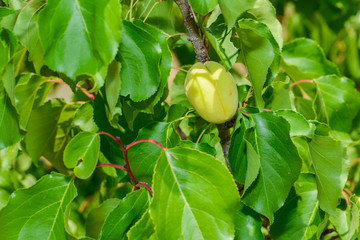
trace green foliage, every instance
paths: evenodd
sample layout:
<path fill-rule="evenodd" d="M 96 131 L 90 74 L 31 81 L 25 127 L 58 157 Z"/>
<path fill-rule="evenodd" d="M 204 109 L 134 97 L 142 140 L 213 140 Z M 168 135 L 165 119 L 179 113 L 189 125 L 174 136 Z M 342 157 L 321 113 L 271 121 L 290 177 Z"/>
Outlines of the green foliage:
<path fill-rule="evenodd" d="M 111 0 L 107 1 L 79 0 L 0 0 L 0 239 L 154 239 L 358 239 L 360 235 L 360 93 L 360 55 L 359 0 L 340 1 L 328 0 L 314 1 L 270 0 L 189 0 L 193 17 L 183 19 L 180 1 Z M 239 94 L 237 115 L 225 124 L 208 123 L 198 115 L 188 100 L 184 88 L 187 72 L 196 61 L 198 50 L 224 66 L 234 77 Z M 188 27 L 198 28 L 199 36 L 187 35 Z M 209 97 L 204 88 L 204 102 Z"/>

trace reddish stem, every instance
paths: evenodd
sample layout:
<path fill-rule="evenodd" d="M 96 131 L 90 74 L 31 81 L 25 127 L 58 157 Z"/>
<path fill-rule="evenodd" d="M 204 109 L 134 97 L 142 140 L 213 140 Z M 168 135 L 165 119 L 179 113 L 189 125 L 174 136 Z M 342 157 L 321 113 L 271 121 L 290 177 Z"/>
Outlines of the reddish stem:
<path fill-rule="evenodd" d="M 290 89 L 291 88 L 296 85 L 300 83 L 306 82 L 311 83 L 313 83 L 313 80 L 300 80 L 298 81 L 297 81 L 289 85 Z"/>
<path fill-rule="evenodd" d="M 344 188 L 343 191 L 344 192 L 350 197 L 352 196 L 351 192 Z"/>
<path fill-rule="evenodd" d="M 162 149 L 164 149 L 163 145 L 160 143 L 152 139 L 142 139 L 138 140 L 134 142 L 133 142 L 126 146 L 126 150 L 127 150 L 133 146 L 139 143 L 144 142 L 148 142 L 153 143 L 160 147 Z"/>
<path fill-rule="evenodd" d="M 341 192 L 346 201 L 347 205 L 347 206 L 351 206 L 351 205 L 346 194 L 345 195 L 344 191 Z"/>
<path fill-rule="evenodd" d="M 124 152 L 125 148 L 120 138 L 112 136 L 112 135 L 106 132 L 102 131 L 97 133 L 98 135 L 101 134 L 106 135 L 110 137 L 119 144 L 122 150 L 123 150 Z"/>
<path fill-rule="evenodd" d="M 81 90 L 84 94 L 93 100 L 95 99 L 95 96 L 92 94 L 88 92 L 88 90 L 82 87 L 78 84 L 77 83 L 76 87 Z M 53 82 L 62 84 L 66 84 L 63 80 L 59 79 L 47 79 L 48 82 Z"/>
<path fill-rule="evenodd" d="M 151 139 L 144 139 L 138 140 L 126 146 L 122 143 L 121 139 L 110 134 L 106 132 L 102 131 L 103 132 L 99 132 L 96 134 L 103 134 L 108 136 L 118 143 L 120 146 L 123 152 L 125 162 L 125 166 L 123 166 L 112 164 L 99 164 L 97 165 L 98 167 L 103 166 L 107 166 L 112 167 L 119 168 L 126 171 L 128 174 L 132 182 L 135 187 L 142 186 L 146 188 L 150 191 L 151 195 L 153 192 L 150 186 L 149 186 L 144 182 L 138 182 L 134 176 L 131 170 L 129 162 L 128 154 L 128 150 L 133 146 L 139 143 L 144 142 L 149 142 L 153 143 L 157 145 L 162 149 L 164 149 L 164 148 L 161 143 Z"/>
<path fill-rule="evenodd" d="M 96 167 L 101 167 L 105 166 L 112 167 L 124 170 L 124 171 L 128 171 L 127 170 L 124 166 L 113 164 L 101 163 L 103 164 L 97 164 Z"/>
<path fill-rule="evenodd" d="M 251 114 L 247 112 L 239 109 L 238 111 L 240 111 L 240 112 L 245 114 L 249 116 Z"/>
<path fill-rule="evenodd" d="M 138 186 L 142 186 L 145 187 L 153 196 L 153 192 L 151 188 L 147 183 L 143 182 L 139 182 L 135 185 Z"/>
<path fill-rule="evenodd" d="M 124 157 L 126 165 L 126 170 L 134 186 L 136 186 L 137 182 L 137 181 L 134 176 L 131 170 L 129 163 L 128 156 L 128 152 L 126 148 L 123 152 Z"/>

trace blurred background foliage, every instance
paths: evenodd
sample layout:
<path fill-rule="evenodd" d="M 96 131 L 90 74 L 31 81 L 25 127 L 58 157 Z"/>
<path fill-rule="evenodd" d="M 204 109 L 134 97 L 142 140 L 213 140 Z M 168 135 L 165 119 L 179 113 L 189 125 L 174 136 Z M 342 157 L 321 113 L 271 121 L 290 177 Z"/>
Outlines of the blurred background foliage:
<path fill-rule="evenodd" d="M 357 85 L 360 85 L 360 18 L 360 0 L 295 0 L 271 0 L 276 9 L 278 17 L 283 27 L 283 36 L 286 43 L 296 38 L 303 37 L 310 38 L 319 43 L 328 59 L 335 63 L 339 68 L 342 74 L 356 81 Z"/>

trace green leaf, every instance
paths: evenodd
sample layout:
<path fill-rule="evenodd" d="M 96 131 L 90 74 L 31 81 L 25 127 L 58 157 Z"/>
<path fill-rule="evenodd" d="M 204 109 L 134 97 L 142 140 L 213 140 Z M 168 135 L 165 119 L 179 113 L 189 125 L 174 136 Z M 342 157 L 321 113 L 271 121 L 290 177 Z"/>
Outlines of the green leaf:
<path fill-rule="evenodd" d="M 39 26 L 37 22 L 39 14 L 41 10 L 46 4 L 46 0 L 32 0 L 25 5 L 20 11 L 17 17 L 17 19 L 13 30 L 15 34 L 18 38 L 20 42 L 29 52 L 29 60 L 33 61 L 36 71 L 39 72 L 41 67 L 44 63 L 44 50 L 40 41 Z"/>
<path fill-rule="evenodd" d="M 154 106 L 159 103 L 159 101 L 165 100 L 168 94 L 168 80 L 170 72 L 172 65 L 172 57 L 167 41 L 167 34 L 160 30 L 150 25 L 146 24 L 139 20 L 135 20 L 134 23 L 137 27 L 141 28 L 151 35 L 160 45 L 161 49 L 161 59 L 159 67 L 160 73 L 160 83 L 157 92 L 150 98 L 138 105 L 133 105 L 138 108 L 138 107 L 145 108 L 141 104 L 146 106 L 145 112 L 152 114 L 154 113 Z"/>
<path fill-rule="evenodd" d="M 67 168 L 74 168 L 75 176 L 81 179 L 85 179 L 91 176 L 91 175 L 95 169 L 99 157 L 100 151 L 100 139 L 99 135 L 95 133 L 85 132 L 81 132 L 75 136 L 67 145 L 64 151 L 63 160 L 64 158 L 64 163 Z"/>
<path fill-rule="evenodd" d="M 76 189 L 73 180 L 66 179 L 61 174 L 55 173 L 42 177 L 32 188 L 18 190 L 11 195 L 12 197 L 7 206 L 0 211 L 0 238 L 9 240 L 14 239 L 66 239 L 64 215 L 67 207 L 77 195 Z"/>
<path fill-rule="evenodd" d="M 295 191 L 291 191 L 285 204 L 279 211 L 275 213 L 275 219 L 274 223 L 271 227 L 270 232 L 271 236 L 275 239 L 283 240 L 294 239 L 316 239 L 317 227 L 320 224 L 321 220 L 319 213 L 319 203 L 317 199 L 317 189 L 315 177 L 313 174 L 305 173 L 300 175 L 299 179 L 294 183 Z"/>
<path fill-rule="evenodd" d="M 210 16 L 206 24 L 205 30 L 205 34 L 207 38 L 226 67 L 227 71 L 233 66 L 237 59 L 238 55 L 238 50 L 231 41 L 232 33 L 231 29 L 224 23 L 224 16 L 220 12 L 219 8 L 216 8 L 214 12 Z"/>
<path fill-rule="evenodd" d="M 228 159 L 233 176 L 236 181 L 242 184 L 245 184 L 245 178 L 247 177 L 246 172 L 247 157 L 246 148 L 246 142 L 244 138 L 245 131 L 246 129 L 245 122 L 241 121 L 240 127 L 232 134 L 229 151 L 228 158 Z M 253 169 L 257 172 L 255 178 L 257 175 L 258 169 Z"/>
<path fill-rule="evenodd" d="M 242 203 L 240 203 L 237 213 L 236 212 L 235 240 L 260 240 L 264 239 L 263 235 L 261 231 L 262 222 L 259 214 L 254 211 L 250 208 L 246 206 Z"/>
<path fill-rule="evenodd" d="M 98 130 L 98 128 L 94 120 L 94 108 L 90 103 L 86 103 L 82 105 L 76 113 L 75 118 L 74 116 L 73 126 L 79 127 L 82 131 L 95 132 L 99 131 Z"/>
<path fill-rule="evenodd" d="M 44 62 L 52 69 L 64 73 L 72 79 L 79 75 L 91 75 L 95 80 L 95 90 L 104 84 L 104 76 L 106 72 L 108 64 L 114 59 L 120 42 L 121 34 L 121 8 L 118 0 L 101 1 L 83 0 L 71 1 L 73 0 L 48 0 L 46 5 L 43 10 L 39 13 L 38 20 L 39 30 L 41 41 L 45 53 Z"/>
<path fill-rule="evenodd" d="M 88 216 L 86 220 L 86 235 L 93 238 L 97 239 L 99 236 L 102 227 L 105 221 L 105 220 L 108 216 L 118 205 L 120 201 L 120 199 L 114 198 L 110 198 L 112 199 L 108 199 L 102 203 L 99 207 L 92 210 L 91 211 Z"/>
<path fill-rule="evenodd" d="M 122 83 L 121 90 L 121 95 L 125 96 L 129 95 L 132 100 L 136 102 L 142 101 L 152 96 L 156 91 L 160 83 L 160 74 L 159 65 L 160 63 L 162 50 L 160 45 L 153 36 L 144 30 L 130 22 L 126 21 L 123 21 L 122 41 L 120 47 L 117 59 L 121 63 L 122 67 L 120 74 Z"/>
<path fill-rule="evenodd" d="M 214 9 L 218 3 L 218 0 L 189 0 L 190 3 L 193 10 L 198 13 L 204 15 L 208 13 Z"/>
<path fill-rule="evenodd" d="M 354 85 L 354 82 L 349 79 L 345 78 L 340 78 L 336 76 L 325 76 L 314 80 L 317 88 L 317 94 L 314 103 L 314 109 L 316 113 L 316 120 L 323 122 L 328 123 L 331 128 L 338 131 L 349 132 L 351 129 L 353 120 L 357 115 L 360 110 L 360 96 L 357 91 Z"/>
<path fill-rule="evenodd" d="M 149 212 L 146 212 L 138 222 L 129 230 L 127 235 L 129 240 L 145 239 L 150 240 L 156 240 L 154 225 L 150 216 Z"/>
<path fill-rule="evenodd" d="M 231 28 L 233 27 L 236 21 L 240 16 L 243 13 L 247 10 L 252 8 L 256 0 L 241 1 L 235 0 L 219 0 L 219 5 L 224 16 L 226 22 L 230 29 Z"/>
<path fill-rule="evenodd" d="M 154 189 L 154 197 L 150 207 L 150 213 L 154 222 L 157 236 L 161 239 L 177 239 L 181 238 L 188 239 L 192 238 L 197 239 L 234 239 L 234 222 L 239 200 L 239 196 L 231 175 L 225 165 L 211 156 L 192 149 L 178 147 L 163 151 L 158 161 L 155 169 L 153 191 Z"/>
<path fill-rule="evenodd" d="M 171 100 L 171 104 L 181 104 L 188 108 L 192 108 L 191 104 L 189 102 L 185 93 L 185 89 L 184 84 L 185 84 L 186 72 L 182 71 L 178 71 L 173 81 L 173 83 L 171 86 L 170 94 Z M 183 69 L 188 70 L 191 66 L 187 65 L 189 66 L 183 66 Z"/>
<path fill-rule="evenodd" d="M 32 109 L 38 107 L 44 103 L 39 99 L 44 99 L 43 95 L 47 95 L 53 83 L 47 82 L 45 78 L 32 74 L 24 74 L 26 75 L 21 75 L 15 87 L 15 91 L 16 107 L 20 115 L 20 126 L 25 129 L 26 129 L 31 113 Z M 46 90 L 41 92 L 41 89 Z"/>
<path fill-rule="evenodd" d="M 305 136 L 309 138 L 311 138 L 313 134 L 312 130 L 308 121 L 300 114 L 294 111 L 290 110 L 278 110 L 280 111 L 276 111 L 276 114 L 286 119 L 290 125 L 290 135 L 291 137 L 296 136 Z"/>
<path fill-rule="evenodd" d="M 272 83 L 273 90 L 270 101 L 267 103 L 266 108 L 268 109 L 275 110 L 290 109 L 295 110 L 295 107 L 294 102 L 295 98 L 294 95 L 289 86 L 290 82 L 290 78 L 285 74 L 283 73 L 279 73 Z"/>
<path fill-rule="evenodd" d="M 134 223 L 138 221 L 148 208 L 151 200 L 150 193 L 145 189 L 141 189 L 136 191 L 129 193 L 125 198 L 121 200 L 117 207 L 112 211 L 106 219 L 103 227 L 100 234 L 99 240 L 110 240 L 127 239 L 126 234 Z"/>
<path fill-rule="evenodd" d="M 57 99 L 52 99 L 44 104 L 44 105 L 32 111 L 27 128 L 28 133 L 25 136 L 26 151 L 32 159 L 35 164 L 37 164 L 39 157 L 43 155 L 52 163 L 57 170 L 67 173 L 68 171 L 63 163 L 63 152 L 68 140 L 73 120 L 78 109 L 82 105 L 78 104 L 66 104 L 63 100 Z"/>
<path fill-rule="evenodd" d="M 121 83 L 120 74 L 121 64 L 116 61 L 113 61 L 109 66 L 107 76 L 105 80 L 105 92 L 107 103 L 109 107 L 109 111 L 112 117 L 113 117 L 117 114 L 121 114 L 121 110 L 117 109 L 117 105 L 119 100 L 121 87 Z"/>
<path fill-rule="evenodd" d="M 304 38 L 300 38 L 293 41 L 285 45 L 282 50 L 282 66 L 287 74 L 295 81 L 299 80 L 308 79 L 313 79 L 317 78 L 321 76 L 334 74 L 336 75 L 340 75 L 339 71 L 335 64 L 327 60 L 323 51 L 320 47 L 315 41 L 308 39 Z"/>
<path fill-rule="evenodd" d="M 318 191 L 318 197 L 320 208 L 331 215 L 335 215 L 339 197 L 347 179 L 348 167 L 348 160 L 346 154 L 346 149 L 342 146 L 341 142 L 335 140 L 328 136 L 324 136 L 314 135 L 309 145 L 310 154 L 315 172 Z"/>
<path fill-rule="evenodd" d="M 18 115 L 15 108 L 12 104 L 3 86 L 2 82 L 0 82 L 0 138 L 0 149 L 3 149 L 12 145 L 20 141 L 22 137 L 20 131 L 19 124 Z"/>
<path fill-rule="evenodd" d="M 269 112 L 262 112 L 262 113 L 250 115 L 255 126 L 247 129 L 245 133 L 245 138 L 247 142 L 247 163 L 248 161 L 246 175 L 255 176 L 252 162 L 260 162 L 255 166 L 259 168 L 257 178 L 253 183 L 253 176 L 248 180 L 248 176 L 246 176 L 245 186 L 250 186 L 244 193 L 242 200 L 246 205 L 269 218 L 271 224 L 273 221 L 273 214 L 283 205 L 292 186 L 300 174 L 301 164 L 301 160 L 293 143 L 290 138 L 290 127 L 287 121 L 273 113 Z"/>
<path fill-rule="evenodd" d="M 262 91 L 266 82 L 271 81 L 277 73 L 280 59 L 280 50 L 279 46 L 268 27 L 266 25 L 250 19 L 242 19 L 237 22 L 236 29 L 239 38 L 237 39 L 243 61 L 246 66 L 249 73 L 249 79 L 252 85 L 255 99 L 257 107 L 261 109 L 264 107 L 264 102 L 262 98 Z"/>
<path fill-rule="evenodd" d="M 128 150 L 129 164 L 134 175 L 137 180 L 146 182 L 151 185 L 154 171 L 155 164 L 161 153 L 162 149 L 150 142 L 142 142 L 135 145 Z M 165 147 L 174 147 L 180 140 L 171 123 L 161 122 L 156 122 L 140 130 L 136 140 L 147 139 L 151 139 L 156 141 L 160 143 Z"/>
<path fill-rule="evenodd" d="M 11 9 L 4 7 L 0 7 L 0 18 L 3 18 L 4 17 L 12 14 L 16 12 L 15 11 Z"/>

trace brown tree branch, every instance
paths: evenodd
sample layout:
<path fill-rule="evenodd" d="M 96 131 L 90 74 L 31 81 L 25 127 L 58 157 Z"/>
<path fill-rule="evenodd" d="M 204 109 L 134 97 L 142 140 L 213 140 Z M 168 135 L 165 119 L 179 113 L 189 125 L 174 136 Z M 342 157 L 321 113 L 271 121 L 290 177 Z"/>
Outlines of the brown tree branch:
<path fill-rule="evenodd" d="M 209 56 L 208 56 L 206 48 L 199 34 L 199 29 L 195 21 L 190 4 L 189 4 L 188 0 L 175 0 L 175 2 L 179 7 L 182 13 L 184 21 L 184 24 L 187 29 L 189 33 L 189 41 L 191 41 L 193 45 L 197 60 L 203 63 L 210 60 Z"/>
<path fill-rule="evenodd" d="M 189 4 L 188 0 L 174 0 L 179 7 L 182 13 L 184 21 L 184 24 L 187 29 L 189 33 L 189 41 L 191 41 L 193 45 L 197 60 L 203 63 L 210 60 L 209 56 L 208 56 L 206 48 L 199 34 L 199 29 L 195 21 L 190 4 Z M 227 159 L 230 142 L 230 133 L 229 128 L 231 127 L 226 122 L 222 124 L 216 124 L 219 132 L 219 136 L 221 140 L 220 144 L 221 143 L 224 155 L 228 167 L 230 171 L 229 163 Z"/>

